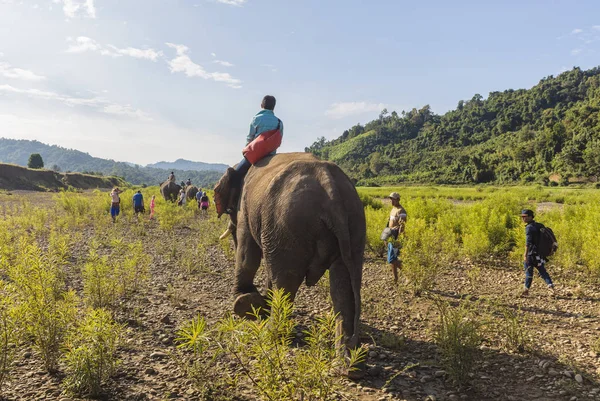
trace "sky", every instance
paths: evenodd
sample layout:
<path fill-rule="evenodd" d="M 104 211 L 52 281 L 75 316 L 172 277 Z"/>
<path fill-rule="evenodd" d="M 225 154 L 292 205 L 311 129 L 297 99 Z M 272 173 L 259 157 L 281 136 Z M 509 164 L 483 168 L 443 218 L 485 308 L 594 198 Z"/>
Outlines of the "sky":
<path fill-rule="evenodd" d="M 93 156 L 142 164 L 179 159 L 233 164 L 239 161 L 252 116 L 259 111 L 262 97 L 268 93 L 277 97 L 276 115 L 285 123 L 282 151 L 302 151 L 321 135 L 332 140 L 354 125 L 376 119 L 383 108 L 399 112 L 428 104 L 438 115 L 455 108 L 459 100 L 494 91 L 533 87 L 542 77 L 555 76 L 576 66 L 586 69 L 600 65 L 600 1 L 522 0 L 489 1 L 313 0 L 0 0 L 0 137 L 37 140 L 87 152 Z"/>

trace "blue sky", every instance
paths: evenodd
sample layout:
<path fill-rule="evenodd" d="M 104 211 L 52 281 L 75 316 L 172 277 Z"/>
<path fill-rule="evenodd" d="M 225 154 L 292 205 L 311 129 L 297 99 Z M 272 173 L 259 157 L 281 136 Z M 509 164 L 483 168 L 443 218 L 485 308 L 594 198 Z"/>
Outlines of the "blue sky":
<path fill-rule="evenodd" d="M 585 69 L 600 65 L 600 1 L 445 1 L 225 0 L 0 0 L 0 137 L 32 139 L 82 150 L 95 156 L 143 164 L 180 157 L 200 161 L 234 163 L 239 160 L 251 117 L 257 112 L 264 93 L 277 96 L 276 114 L 286 123 L 283 151 L 301 151 L 318 137 L 335 138 L 352 125 L 373 120 L 384 107 L 398 112 L 429 104 L 437 114 L 453 109 L 460 99 L 470 99 L 476 92 L 486 96 L 491 91 L 532 87 L 542 78 L 578 66 Z"/>

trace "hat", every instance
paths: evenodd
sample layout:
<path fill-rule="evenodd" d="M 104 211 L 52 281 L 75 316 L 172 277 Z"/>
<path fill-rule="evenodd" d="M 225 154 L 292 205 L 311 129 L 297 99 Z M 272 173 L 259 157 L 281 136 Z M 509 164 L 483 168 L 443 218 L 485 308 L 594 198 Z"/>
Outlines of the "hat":
<path fill-rule="evenodd" d="M 394 199 L 398 200 L 400 199 L 400 195 L 396 192 L 392 192 L 389 196 L 390 199 Z"/>
<path fill-rule="evenodd" d="M 523 209 L 521 212 L 521 217 L 530 216 L 530 217 L 534 217 L 534 212 L 532 210 L 528 209 Z"/>

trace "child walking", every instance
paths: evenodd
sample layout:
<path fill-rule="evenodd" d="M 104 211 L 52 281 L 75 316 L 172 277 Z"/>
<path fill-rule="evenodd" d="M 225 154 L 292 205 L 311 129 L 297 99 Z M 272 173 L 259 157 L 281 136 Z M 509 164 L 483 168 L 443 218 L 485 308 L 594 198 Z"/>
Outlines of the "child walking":
<path fill-rule="evenodd" d="M 155 195 L 152 195 L 152 196 L 149 207 L 150 207 L 150 215 L 149 219 L 151 220 L 154 218 L 155 204 Z"/>

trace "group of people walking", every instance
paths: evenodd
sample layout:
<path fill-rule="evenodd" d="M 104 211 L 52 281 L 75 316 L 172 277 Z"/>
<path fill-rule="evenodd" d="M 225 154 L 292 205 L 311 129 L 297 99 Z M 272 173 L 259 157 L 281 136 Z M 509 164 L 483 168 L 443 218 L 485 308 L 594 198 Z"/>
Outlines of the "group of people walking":
<path fill-rule="evenodd" d="M 114 224 L 120 212 L 121 199 L 119 195 L 124 192 L 116 186 L 110 193 L 111 201 L 110 214 Z M 139 190 L 132 196 L 132 202 L 135 215 L 143 214 L 146 212 L 143 194 Z M 195 196 L 199 208 L 205 216 L 207 214 L 210 205 L 208 195 L 200 189 Z M 154 219 L 156 203 L 156 196 L 152 195 L 149 205 L 150 213 L 149 220 Z M 184 194 L 180 198 L 178 205 L 183 206 L 185 205 L 185 192 L 182 188 L 180 194 Z"/>

